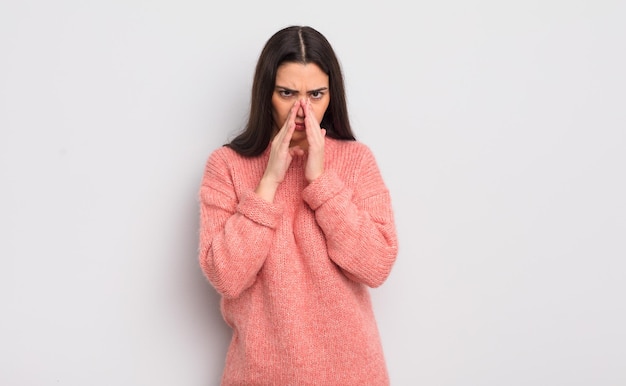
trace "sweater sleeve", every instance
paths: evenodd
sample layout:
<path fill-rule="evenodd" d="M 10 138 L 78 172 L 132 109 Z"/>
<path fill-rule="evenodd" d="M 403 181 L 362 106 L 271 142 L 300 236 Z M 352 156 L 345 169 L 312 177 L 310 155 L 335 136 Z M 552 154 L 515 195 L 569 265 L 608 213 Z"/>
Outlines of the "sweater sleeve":
<path fill-rule="evenodd" d="M 201 268 L 205 276 L 219 293 L 226 297 L 235 298 L 254 283 L 257 274 L 265 262 L 271 244 L 275 229 L 282 213 L 282 207 L 263 200 L 251 190 L 244 192 L 241 197 L 237 196 L 227 162 L 220 154 L 214 152 L 207 162 L 199 194 L 200 207 L 199 260 Z"/>
<path fill-rule="evenodd" d="M 337 174 L 331 170 L 326 172 L 306 187 L 302 197 L 315 212 L 316 221 L 326 236 L 329 257 L 339 266 L 350 279 L 363 283 L 371 287 L 378 287 L 386 280 L 396 259 L 398 249 L 395 225 L 389 192 L 384 183 L 375 160 L 371 152 L 367 149 L 364 153 L 360 163 L 355 166 L 356 180 L 354 190 L 347 187 Z"/>

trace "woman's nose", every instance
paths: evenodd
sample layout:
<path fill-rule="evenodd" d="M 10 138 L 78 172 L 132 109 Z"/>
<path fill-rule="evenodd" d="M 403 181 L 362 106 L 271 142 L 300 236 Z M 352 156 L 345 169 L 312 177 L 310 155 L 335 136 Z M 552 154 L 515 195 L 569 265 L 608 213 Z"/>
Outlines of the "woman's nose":
<path fill-rule="evenodd" d="M 300 104 L 301 104 L 298 110 L 297 115 L 299 117 L 305 117 L 305 115 L 304 106 L 308 103 L 308 99 L 306 98 L 301 98 L 300 100 Z"/>

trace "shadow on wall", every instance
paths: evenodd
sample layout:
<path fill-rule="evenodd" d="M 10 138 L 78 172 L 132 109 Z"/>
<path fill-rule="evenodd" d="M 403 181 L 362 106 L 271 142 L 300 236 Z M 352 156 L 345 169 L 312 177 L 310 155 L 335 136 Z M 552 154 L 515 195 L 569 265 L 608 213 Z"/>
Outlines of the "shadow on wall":
<path fill-rule="evenodd" d="M 184 220 L 185 226 L 178 227 L 177 231 L 183 233 L 179 240 L 186 240 L 185 253 L 181 256 L 186 256 L 183 270 L 178 279 L 183 285 L 184 291 L 178 294 L 179 301 L 186 304 L 185 317 L 185 323 L 191 324 L 190 334 L 187 338 L 191 340 L 193 349 L 190 355 L 198 355 L 193 360 L 199 362 L 199 368 L 204 369 L 203 384 L 216 385 L 220 383 L 227 350 L 232 334 L 230 329 L 223 319 L 220 309 L 220 296 L 204 276 L 200 268 L 198 260 L 198 201 L 194 199 Z"/>

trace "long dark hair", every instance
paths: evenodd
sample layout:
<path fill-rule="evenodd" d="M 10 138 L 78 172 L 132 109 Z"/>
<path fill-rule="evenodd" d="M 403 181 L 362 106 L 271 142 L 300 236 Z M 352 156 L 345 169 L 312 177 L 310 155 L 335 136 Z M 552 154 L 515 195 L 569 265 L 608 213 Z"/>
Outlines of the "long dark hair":
<path fill-rule="evenodd" d="M 260 155 L 268 146 L 275 128 L 272 115 L 272 95 L 274 91 L 277 70 L 280 65 L 287 62 L 292 62 L 305 64 L 314 63 L 325 73 L 329 76 L 329 85 L 330 103 L 319 125 L 324 128 L 328 137 L 344 140 L 355 140 L 350 124 L 347 110 L 344 81 L 340 65 L 332 47 L 325 37 L 319 31 L 307 26 L 290 26 L 276 32 L 266 43 L 257 62 L 252 88 L 249 118 L 244 130 L 226 145 L 242 155 L 251 157 Z"/>

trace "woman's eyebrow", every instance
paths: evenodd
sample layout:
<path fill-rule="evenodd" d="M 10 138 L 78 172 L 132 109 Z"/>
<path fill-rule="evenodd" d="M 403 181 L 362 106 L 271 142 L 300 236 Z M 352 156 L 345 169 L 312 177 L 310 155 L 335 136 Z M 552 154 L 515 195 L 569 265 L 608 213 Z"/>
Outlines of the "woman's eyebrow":
<path fill-rule="evenodd" d="M 281 86 L 276 86 L 276 89 L 281 89 L 279 90 L 287 91 L 293 93 L 300 93 L 296 90 L 293 90 L 287 87 Z M 306 91 L 308 92 L 306 93 L 312 93 L 324 91 L 328 90 L 328 87 L 322 87 L 320 88 Z"/>
<path fill-rule="evenodd" d="M 328 87 L 320 87 L 322 88 L 314 89 L 307 92 L 312 93 L 324 91 L 328 90 Z"/>

